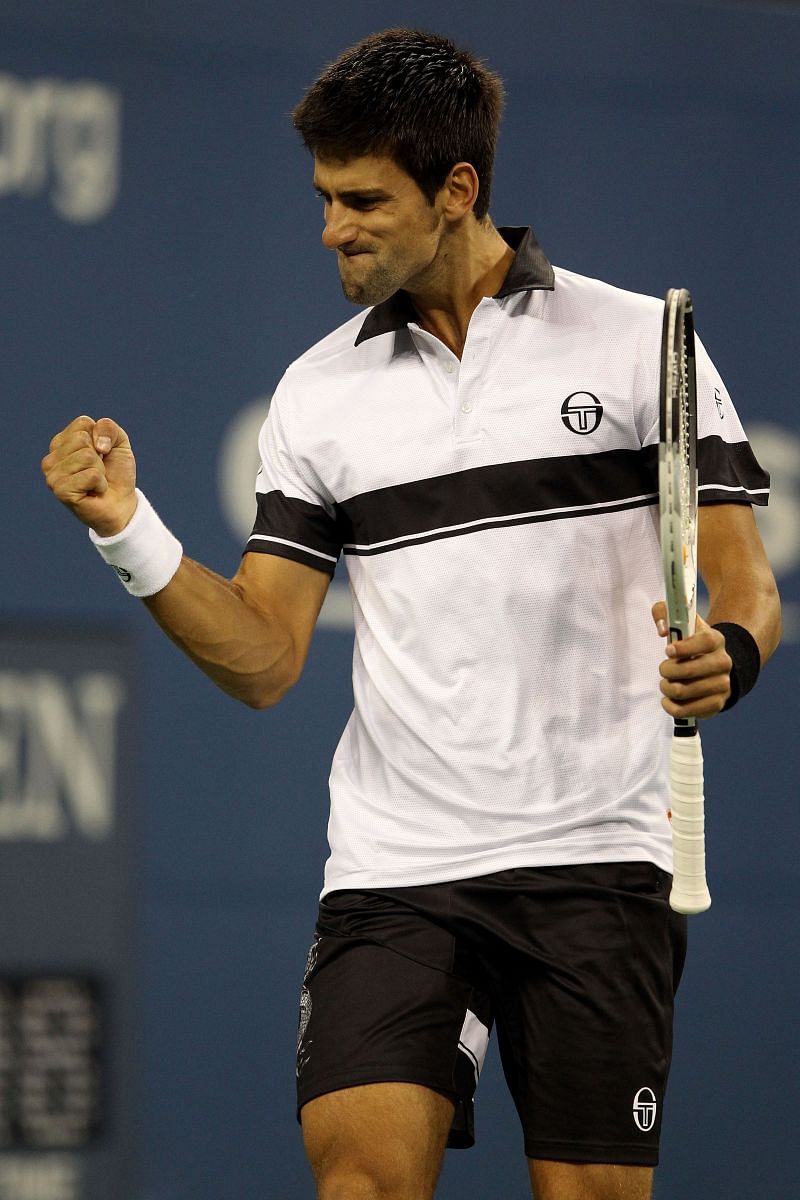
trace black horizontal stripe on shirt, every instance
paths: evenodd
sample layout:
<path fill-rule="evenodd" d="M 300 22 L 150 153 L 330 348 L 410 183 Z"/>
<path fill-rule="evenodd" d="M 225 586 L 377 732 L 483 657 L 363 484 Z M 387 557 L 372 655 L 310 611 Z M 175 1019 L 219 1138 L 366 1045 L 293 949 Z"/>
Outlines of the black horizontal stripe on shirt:
<path fill-rule="evenodd" d="M 510 528 L 517 525 L 534 524 L 584 516 L 593 516 L 650 506 L 658 502 L 657 494 L 653 493 L 634 500 L 567 510 L 549 511 L 482 520 L 464 526 L 446 527 L 381 544 L 369 545 L 344 543 L 343 553 L 358 556 L 371 556 L 405 548 L 492 529 Z"/>
<path fill-rule="evenodd" d="M 645 506 L 657 502 L 657 446 L 633 450 L 617 450 L 489 465 L 436 477 L 386 487 L 355 496 L 336 505 L 339 529 L 345 554 L 375 554 L 441 538 L 465 535 L 482 529 L 569 518 Z"/>
<path fill-rule="evenodd" d="M 286 557 L 332 574 L 342 548 L 349 554 L 371 555 L 488 529 L 620 512 L 657 503 L 658 447 L 654 445 L 634 450 L 616 450 L 490 465 L 417 481 L 396 484 L 360 494 L 335 505 L 335 517 L 323 507 L 273 491 L 259 494 L 256 521 L 245 550 Z M 700 439 L 697 456 L 701 504 L 766 502 L 769 478 L 759 465 L 748 442 L 727 443 L 717 436 Z"/>

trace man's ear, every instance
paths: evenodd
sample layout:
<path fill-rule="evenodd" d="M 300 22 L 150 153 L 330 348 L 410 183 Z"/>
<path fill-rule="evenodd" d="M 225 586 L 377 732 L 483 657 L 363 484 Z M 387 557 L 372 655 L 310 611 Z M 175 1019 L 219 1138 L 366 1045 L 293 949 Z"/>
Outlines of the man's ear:
<path fill-rule="evenodd" d="M 440 193 L 442 200 L 442 214 L 446 219 L 454 222 L 460 220 L 475 208 L 479 192 L 479 180 L 474 168 L 469 162 L 458 162 L 450 171 Z"/>

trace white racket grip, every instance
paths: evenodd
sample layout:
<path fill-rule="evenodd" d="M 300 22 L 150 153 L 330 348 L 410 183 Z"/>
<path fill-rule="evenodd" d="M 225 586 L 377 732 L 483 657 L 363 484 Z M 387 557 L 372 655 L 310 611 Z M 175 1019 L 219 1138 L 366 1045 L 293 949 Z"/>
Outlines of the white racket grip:
<path fill-rule="evenodd" d="M 673 881 L 670 899 L 672 909 L 683 914 L 697 914 L 709 908 L 711 899 L 706 880 L 705 860 L 703 756 L 699 732 L 691 736 L 674 736 L 672 740 L 670 768 L 671 818 L 673 849 Z"/>

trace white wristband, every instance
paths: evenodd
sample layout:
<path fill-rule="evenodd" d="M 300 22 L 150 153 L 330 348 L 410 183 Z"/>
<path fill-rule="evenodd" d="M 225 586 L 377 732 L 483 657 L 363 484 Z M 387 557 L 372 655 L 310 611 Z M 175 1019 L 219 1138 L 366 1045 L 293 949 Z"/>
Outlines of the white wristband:
<path fill-rule="evenodd" d="M 181 543 L 165 526 L 143 493 L 137 487 L 138 504 L 132 519 L 122 531 L 109 537 L 101 537 L 90 529 L 89 535 L 104 561 L 113 567 L 127 591 L 136 597 L 147 597 L 159 592 L 169 583 L 179 567 L 183 552 Z"/>

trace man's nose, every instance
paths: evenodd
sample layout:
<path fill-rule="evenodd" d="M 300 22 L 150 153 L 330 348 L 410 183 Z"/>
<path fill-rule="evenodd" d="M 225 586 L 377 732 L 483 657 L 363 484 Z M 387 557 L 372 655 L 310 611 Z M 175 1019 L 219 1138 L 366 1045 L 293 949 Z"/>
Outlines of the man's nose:
<path fill-rule="evenodd" d="M 331 205 L 326 207 L 325 224 L 322 236 L 323 243 L 327 248 L 336 249 L 355 240 L 358 232 L 352 217 L 343 206 Z"/>

